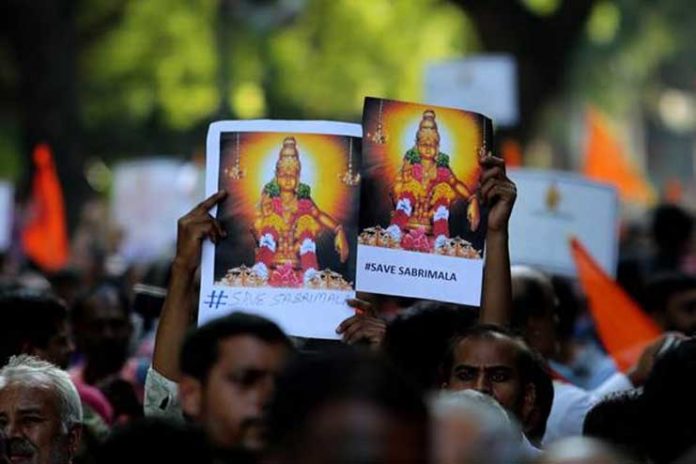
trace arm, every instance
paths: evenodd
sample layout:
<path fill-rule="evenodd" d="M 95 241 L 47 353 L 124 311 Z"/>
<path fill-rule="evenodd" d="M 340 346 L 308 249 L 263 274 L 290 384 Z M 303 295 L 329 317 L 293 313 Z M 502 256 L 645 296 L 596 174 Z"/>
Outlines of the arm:
<path fill-rule="evenodd" d="M 164 302 L 156 335 L 152 365 L 155 370 L 168 379 L 178 382 L 180 375 L 178 365 L 179 352 L 187 329 L 194 313 L 195 305 L 193 298 L 195 290 L 195 273 L 200 262 L 203 239 L 209 238 L 215 243 L 227 235 L 217 221 L 208 214 L 209 210 L 226 197 L 226 192 L 220 191 L 205 200 L 184 216 L 178 222 L 176 255 L 173 262 L 168 292 Z"/>
<path fill-rule="evenodd" d="M 481 178 L 480 196 L 483 203 L 489 206 L 487 228 L 481 311 L 479 319 L 481 323 L 508 326 L 511 320 L 512 302 L 510 263 L 508 244 L 508 223 L 516 197 L 516 188 L 513 182 L 509 180 L 506 174 L 504 161 L 489 154 L 480 159 L 483 172 Z"/>
<path fill-rule="evenodd" d="M 314 214 L 320 224 L 335 233 L 335 238 L 334 242 L 336 250 L 339 253 L 341 262 L 345 262 L 348 257 L 348 243 L 343 227 L 330 216 L 322 211 L 314 204 Z"/>

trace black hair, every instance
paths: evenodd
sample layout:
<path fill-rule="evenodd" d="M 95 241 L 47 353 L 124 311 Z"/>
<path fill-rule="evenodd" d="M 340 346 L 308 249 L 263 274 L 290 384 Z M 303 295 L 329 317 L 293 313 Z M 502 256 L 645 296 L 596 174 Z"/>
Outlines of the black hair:
<path fill-rule="evenodd" d="M 635 459 L 644 457 L 643 441 L 641 435 L 643 416 L 640 400 L 640 390 L 627 390 L 609 395 L 590 409 L 585 418 L 583 426 L 583 435 L 599 439 L 612 445 L 621 451 Z"/>
<path fill-rule="evenodd" d="M 451 339 L 448 349 L 441 363 L 441 380 L 447 380 L 454 365 L 454 359 L 456 350 L 459 344 L 464 340 L 470 338 L 494 338 L 497 334 L 513 341 L 516 348 L 516 366 L 520 374 L 520 377 L 523 384 L 534 383 L 536 374 L 538 374 L 540 358 L 516 333 L 500 326 L 489 324 L 479 324 L 469 328 L 462 333 Z"/>
<path fill-rule="evenodd" d="M 671 462 L 696 445 L 696 395 L 696 339 L 689 339 L 668 351 L 656 361 L 655 365 L 645 384 L 641 400 L 644 415 L 645 433 L 644 440 L 651 458 L 655 463 Z"/>
<path fill-rule="evenodd" d="M 229 315 L 213 320 L 190 332 L 185 338 L 180 355 L 180 369 L 183 374 L 192 377 L 205 384 L 211 368 L 217 361 L 219 354 L 219 342 L 234 336 L 247 335 L 252 336 L 270 344 L 280 344 L 292 350 L 292 342 L 276 324 L 262 317 L 242 312 L 235 312 Z"/>
<path fill-rule="evenodd" d="M 478 314 L 476 310 L 462 308 L 452 304 L 424 301 L 416 304 L 398 316 L 388 324 L 382 346 L 382 350 L 396 367 L 406 376 L 423 389 L 437 388 L 440 377 L 439 366 L 448 348 L 450 339 L 475 324 Z"/>
<path fill-rule="evenodd" d="M 408 421 L 423 427 L 423 436 L 427 436 L 428 412 L 421 393 L 385 359 L 373 353 L 346 347 L 315 355 L 310 355 L 294 359 L 278 379 L 276 394 L 270 403 L 268 415 L 268 442 L 272 449 L 293 453 L 294 447 L 303 445 L 302 437 L 313 415 L 327 404 L 345 401 L 357 401 L 374 405 L 400 420 Z"/>
<path fill-rule="evenodd" d="M 62 301 L 50 293 L 26 289 L 16 289 L 0 293 L 0 365 L 6 364 L 11 356 L 21 354 L 26 345 L 39 348 L 46 348 L 50 340 L 56 333 L 60 323 L 67 321 L 67 310 Z"/>
<path fill-rule="evenodd" d="M 693 220 L 690 214 L 680 207 L 673 205 L 660 205 L 654 211 L 652 225 L 652 233 L 656 244 L 661 251 L 665 251 L 671 253 L 679 252 L 686 241 L 690 238 L 693 226 Z"/>
<path fill-rule="evenodd" d="M 678 293 L 691 290 L 696 290 L 696 278 L 679 272 L 670 272 L 656 275 L 647 282 L 644 294 L 644 309 L 650 314 L 664 312 L 671 297 Z"/>
<path fill-rule="evenodd" d="M 71 319 L 74 324 L 79 324 L 83 322 L 86 316 L 90 300 L 95 297 L 107 291 L 112 291 L 116 292 L 118 299 L 120 308 L 125 316 L 129 316 L 131 312 L 131 307 L 129 298 L 123 287 L 116 282 L 109 280 L 105 280 L 96 284 L 87 290 L 77 296 L 70 310 L 70 315 Z"/>
<path fill-rule="evenodd" d="M 549 311 L 553 311 L 555 306 L 554 297 L 554 289 L 550 280 L 538 271 L 530 268 L 524 271 L 514 277 L 513 281 L 517 281 L 515 285 L 517 291 L 513 291 L 511 327 L 517 330 L 523 330 L 529 319 L 535 317 L 541 317 L 547 315 Z"/>
<path fill-rule="evenodd" d="M 183 462 L 209 464 L 214 462 L 212 453 L 201 430 L 194 427 L 160 419 L 147 418 L 134 421 L 115 429 L 95 451 L 95 462 L 102 464 L 117 464 L 128 463 L 132 464 L 160 462 Z"/>

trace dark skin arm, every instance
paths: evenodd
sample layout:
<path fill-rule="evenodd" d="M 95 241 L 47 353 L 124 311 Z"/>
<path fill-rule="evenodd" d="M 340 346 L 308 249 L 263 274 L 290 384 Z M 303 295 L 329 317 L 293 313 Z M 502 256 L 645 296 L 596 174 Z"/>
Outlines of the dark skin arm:
<path fill-rule="evenodd" d="M 512 314 L 512 294 L 508 240 L 508 224 L 516 197 L 516 186 L 506 175 L 505 164 L 503 160 L 488 153 L 479 159 L 482 170 L 479 193 L 482 204 L 489 206 L 489 212 L 487 226 L 486 243 L 481 310 L 479 319 L 481 324 L 493 324 L 501 326 L 509 326 Z"/>
<path fill-rule="evenodd" d="M 178 221 L 176 255 L 173 262 L 167 295 L 164 302 L 156 335 L 152 365 L 155 370 L 166 378 L 179 382 L 180 376 L 178 356 L 187 330 L 192 321 L 195 310 L 194 296 L 196 271 L 200 264 L 203 239 L 209 238 L 215 244 L 225 237 L 226 233 L 219 224 L 208 212 L 214 206 L 223 200 L 228 194 L 224 191 L 220 191 L 207 198 Z"/>
<path fill-rule="evenodd" d="M 386 329 L 386 322 L 377 316 L 374 306 L 369 302 L 358 299 L 350 299 L 346 301 L 350 306 L 356 309 L 356 314 L 346 319 L 337 327 L 336 332 L 342 335 L 342 340 L 348 344 L 353 344 L 366 341 L 372 349 L 378 350 L 384 337 Z"/>

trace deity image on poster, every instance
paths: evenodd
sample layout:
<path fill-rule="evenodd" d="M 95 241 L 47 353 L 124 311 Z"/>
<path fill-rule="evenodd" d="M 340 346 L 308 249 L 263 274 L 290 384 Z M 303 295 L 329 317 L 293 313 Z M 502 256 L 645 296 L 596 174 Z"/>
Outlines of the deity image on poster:
<path fill-rule="evenodd" d="M 228 287 L 264 287 L 327 290 L 350 290 L 354 288 L 357 225 L 356 221 L 359 195 L 360 140 L 355 137 L 321 134 L 261 132 L 224 132 L 220 138 L 219 188 L 229 191 L 228 199 L 218 208 L 217 217 L 228 232 L 228 237 L 215 247 L 214 285 Z"/>
<path fill-rule="evenodd" d="M 366 98 L 363 123 L 365 133 L 363 165 L 364 179 L 359 239 L 359 245 L 478 260 L 482 259 L 486 223 L 477 196 L 478 182 L 480 173 L 479 158 L 491 145 L 491 121 L 481 115 L 460 110 L 371 98 Z"/>

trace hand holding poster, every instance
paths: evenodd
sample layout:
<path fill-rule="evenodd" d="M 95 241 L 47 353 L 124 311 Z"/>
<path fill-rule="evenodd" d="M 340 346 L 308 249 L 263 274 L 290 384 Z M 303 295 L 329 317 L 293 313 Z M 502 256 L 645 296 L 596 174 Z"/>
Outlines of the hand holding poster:
<path fill-rule="evenodd" d="M 486 219 L 479 205 L 477 195 L 480 172 L 479 158 L 491 145 L 492 123 L 482 115 L 459 110 L 370 98 L 366 98 L 364 112 L 363 179 L 357 271 L 357 289 L 361 291 L 431 299 L 478 306 L 480 300 Z"/>
<path fill-rule="evenodd" d="M 233 310 L 243 310 L 264 316 L 276 322 L 290 335 L 318 338 L 338 338 L 334 330 L 340 322 L 354 313 L 345 302 L 354 295 L 360 153 L 360 127 L 355 124 L 316 122 L 278 121 L 231 121 L 213 123 L 208 132 L 206 190 L 208 195 L 222 189 L 228 191 L 228 198 L 217 208 L 216 217 L 228 233 L 227 238 L 215 246 L 207 242 L 203 255 L 199 324 Z"/>
<path fill-rule="evenodd" d="M 576 268 L 571 255 L 570 238 L 577 237 L 607 274 L 614 276 L 616 272 L 618 249 L 618 199 L 616 190 L 608 185 L 592 181 L 577 175 L 565 172 L 517 169 L 508 171 L 509 176 L 517 184 L 518 198 L 510 223 L 510 254 L 512 264 L 525 264 L 537 267 L 547 272 L 571 277 L 576 275 Z"/>

